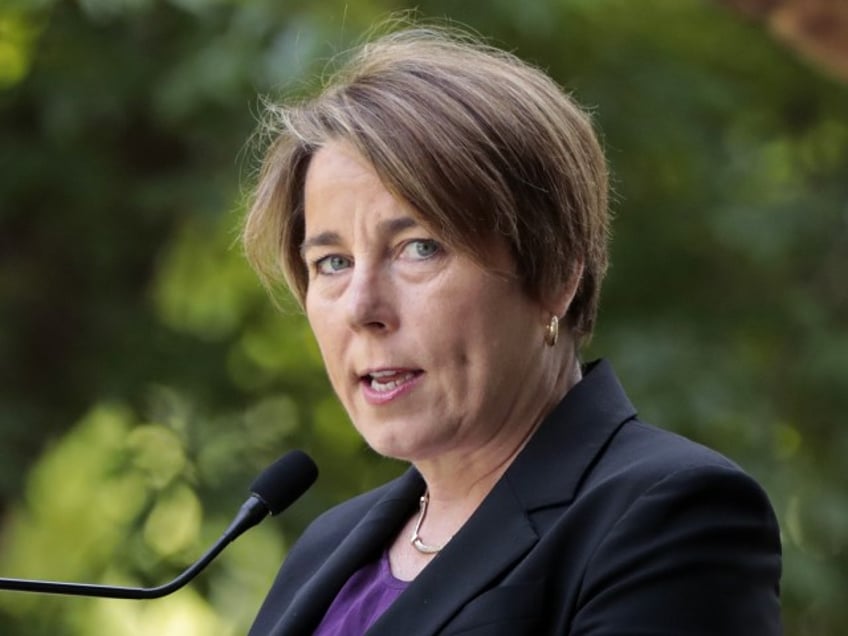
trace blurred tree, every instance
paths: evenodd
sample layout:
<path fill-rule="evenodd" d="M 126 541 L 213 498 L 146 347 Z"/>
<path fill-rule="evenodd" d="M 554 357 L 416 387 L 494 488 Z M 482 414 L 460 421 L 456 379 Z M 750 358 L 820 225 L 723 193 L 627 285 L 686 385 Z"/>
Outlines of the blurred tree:
<path fill-rule="evenodd" d="M 280 521 L 268 522 L 234 545 L 194 585 L 166 600 L 138 603 L 0 594 L 0 633 L 16 635 L 244 633 L 288 544 L 323 508 L 400 472 L 402 465 L 373 456 L 352 430 L 328 386 L 314 342 L 298 311 L 274 311 L 241 258 L 235 238 L 257 153 L 246 142 L 255 126 L 259 94 L 300 93 L 336 54 L 401 3 L 201 0 L 7 0 L 0 9 L 0 500 L 0 575 L 155 584 L 172 577 L 215 538 L 242 500 L 252 474 L 289 447 L 305 447 L 323 471 L 319 484 Z M 848 266 L 848 89 L 801 64 L 758 28 L 713 4 L 691 0 L 542 0 L 528 4 L 496 0 L 485 5 L 432 0 L 417 4 L 421 16 L 450 16 L 547 69 L 595 111 L 616 177 L 614 261 L 591 354 L 612 357 L 646 417 L 709 444 L 736 459 L 765 483 L 781 516 L 786 554 L 784 592 L 787 634 L 836 634 L 848 618 L 840 593 L 848 584 L 848 480 L 841 465 L 848 439 L 838 417 L 848 408 L 848 291 L 842 277 Z"/>

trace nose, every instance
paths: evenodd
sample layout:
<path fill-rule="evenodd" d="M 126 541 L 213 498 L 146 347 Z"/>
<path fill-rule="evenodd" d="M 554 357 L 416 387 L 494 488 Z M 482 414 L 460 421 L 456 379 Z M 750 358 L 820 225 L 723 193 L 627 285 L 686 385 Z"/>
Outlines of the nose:
<path fill-rule="evenodd" d="M 395 299 L 395 291 L 389 275 L 378 267 L 361 266 L 355 267 L 346 292 L 346 309 L 349 326 L 353 329 L 359 331 L 365 330 L 380 333 L 389 332 L 397 328 L 398 322 Z"/>

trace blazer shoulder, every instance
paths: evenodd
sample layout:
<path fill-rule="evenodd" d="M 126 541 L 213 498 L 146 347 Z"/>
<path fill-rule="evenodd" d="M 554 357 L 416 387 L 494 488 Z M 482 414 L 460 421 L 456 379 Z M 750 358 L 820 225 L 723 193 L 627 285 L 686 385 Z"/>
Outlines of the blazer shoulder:
<path fill-rule="evenodd" d="M 623 515 L 641 500 L 669 496 L 668 503 L 692 493 L 707 491 L 740 494 L 747 493 L 749 505 L 767 518 L 769 525 L 775 525 L 774 514 L 768 495 L 757 481 L 737 464 L 720 453 L 680 435 L 634 419 L 622 426 L 609 442 L 608 446 L 585 476 L 577 494 L 577 501 L 598 503 L 612 519 L 617 515 Z"/>
<path fill-rule="evenodd" d="M 736 463 L 722 454 L 714 450 L 674 432 L 654 426 L 639 419 L 635 418 L 624 424 L 612 439 L 596 469 L 602 474 L 626 472 L 632 477 L 642 475 L 647 479 L 662 479 L 670 474 L 699 468 L 744 473 L 745 471 Z"/>
<path fill-rule="evenodd" d="M 612 462 L 626 460 L 629 468 L 603 471 L 606 476 L 597 480 L 590 498 L 603 501 L 608 515 L 587 555 L 575 624 L 577 631 L 602 619 L 613 633 L 624 633 L 632 625 L 649 626 L 650 633 L 682 633 L 689 628 L 717 634 L 780 634 L 781 537 L 774 511 L 763 488 L 736 464 L 720 454 L 680 436 L 637 422 L 633 427 L 623 426 L 624 438 L 611 446 Z"/>

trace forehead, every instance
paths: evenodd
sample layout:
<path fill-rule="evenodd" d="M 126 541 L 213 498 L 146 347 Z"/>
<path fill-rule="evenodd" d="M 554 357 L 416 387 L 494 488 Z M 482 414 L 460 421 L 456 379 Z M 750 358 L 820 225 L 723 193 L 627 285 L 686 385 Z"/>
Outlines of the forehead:
<path fill-rule="evenodd" d="M 349 143 L 334 141 L 323 146 L 315 152 L 305 175 L 304 192 L 304 209 L 307 234 L 324 229 L 339 222 L 346 223 L 355 219 L 380 226 L 390 223 L 395 231 L 417 225 L 426 225 L 417 211 L 402 198 L 389 191 L 371 163 Z"/>
<path fill-rule="evenodd" d="M 383 185 L 373 166 L 348 142 L 334 140 L 326 143 L 316 151 L 310 161 L 306 174 L 304 186 L 304 196 L 308 198 L 318 190 L 340 182 L 359 182 L 363 185 Z"/>

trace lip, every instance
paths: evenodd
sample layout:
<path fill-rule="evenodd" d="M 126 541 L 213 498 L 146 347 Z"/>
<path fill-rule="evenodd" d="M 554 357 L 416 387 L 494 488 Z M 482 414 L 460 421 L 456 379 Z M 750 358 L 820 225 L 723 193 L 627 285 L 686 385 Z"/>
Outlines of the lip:
<path fill-rule="evenodd" d="M 416 369 L 382 367 L 369 370 L 359 377 L 359 381 L 363 396 L 368 403 L 372 405 L 383 405 L 394 401 L 413 390 L 417 385 L 423 376 L 423 371 Z M 392 371 L 398 376 L 408 375 L 409 377 L 403 380 L 399 385 L 388 390 L 380 391 L 374 389 L 371 385 L 370 374 L 381 371 Z"/>

